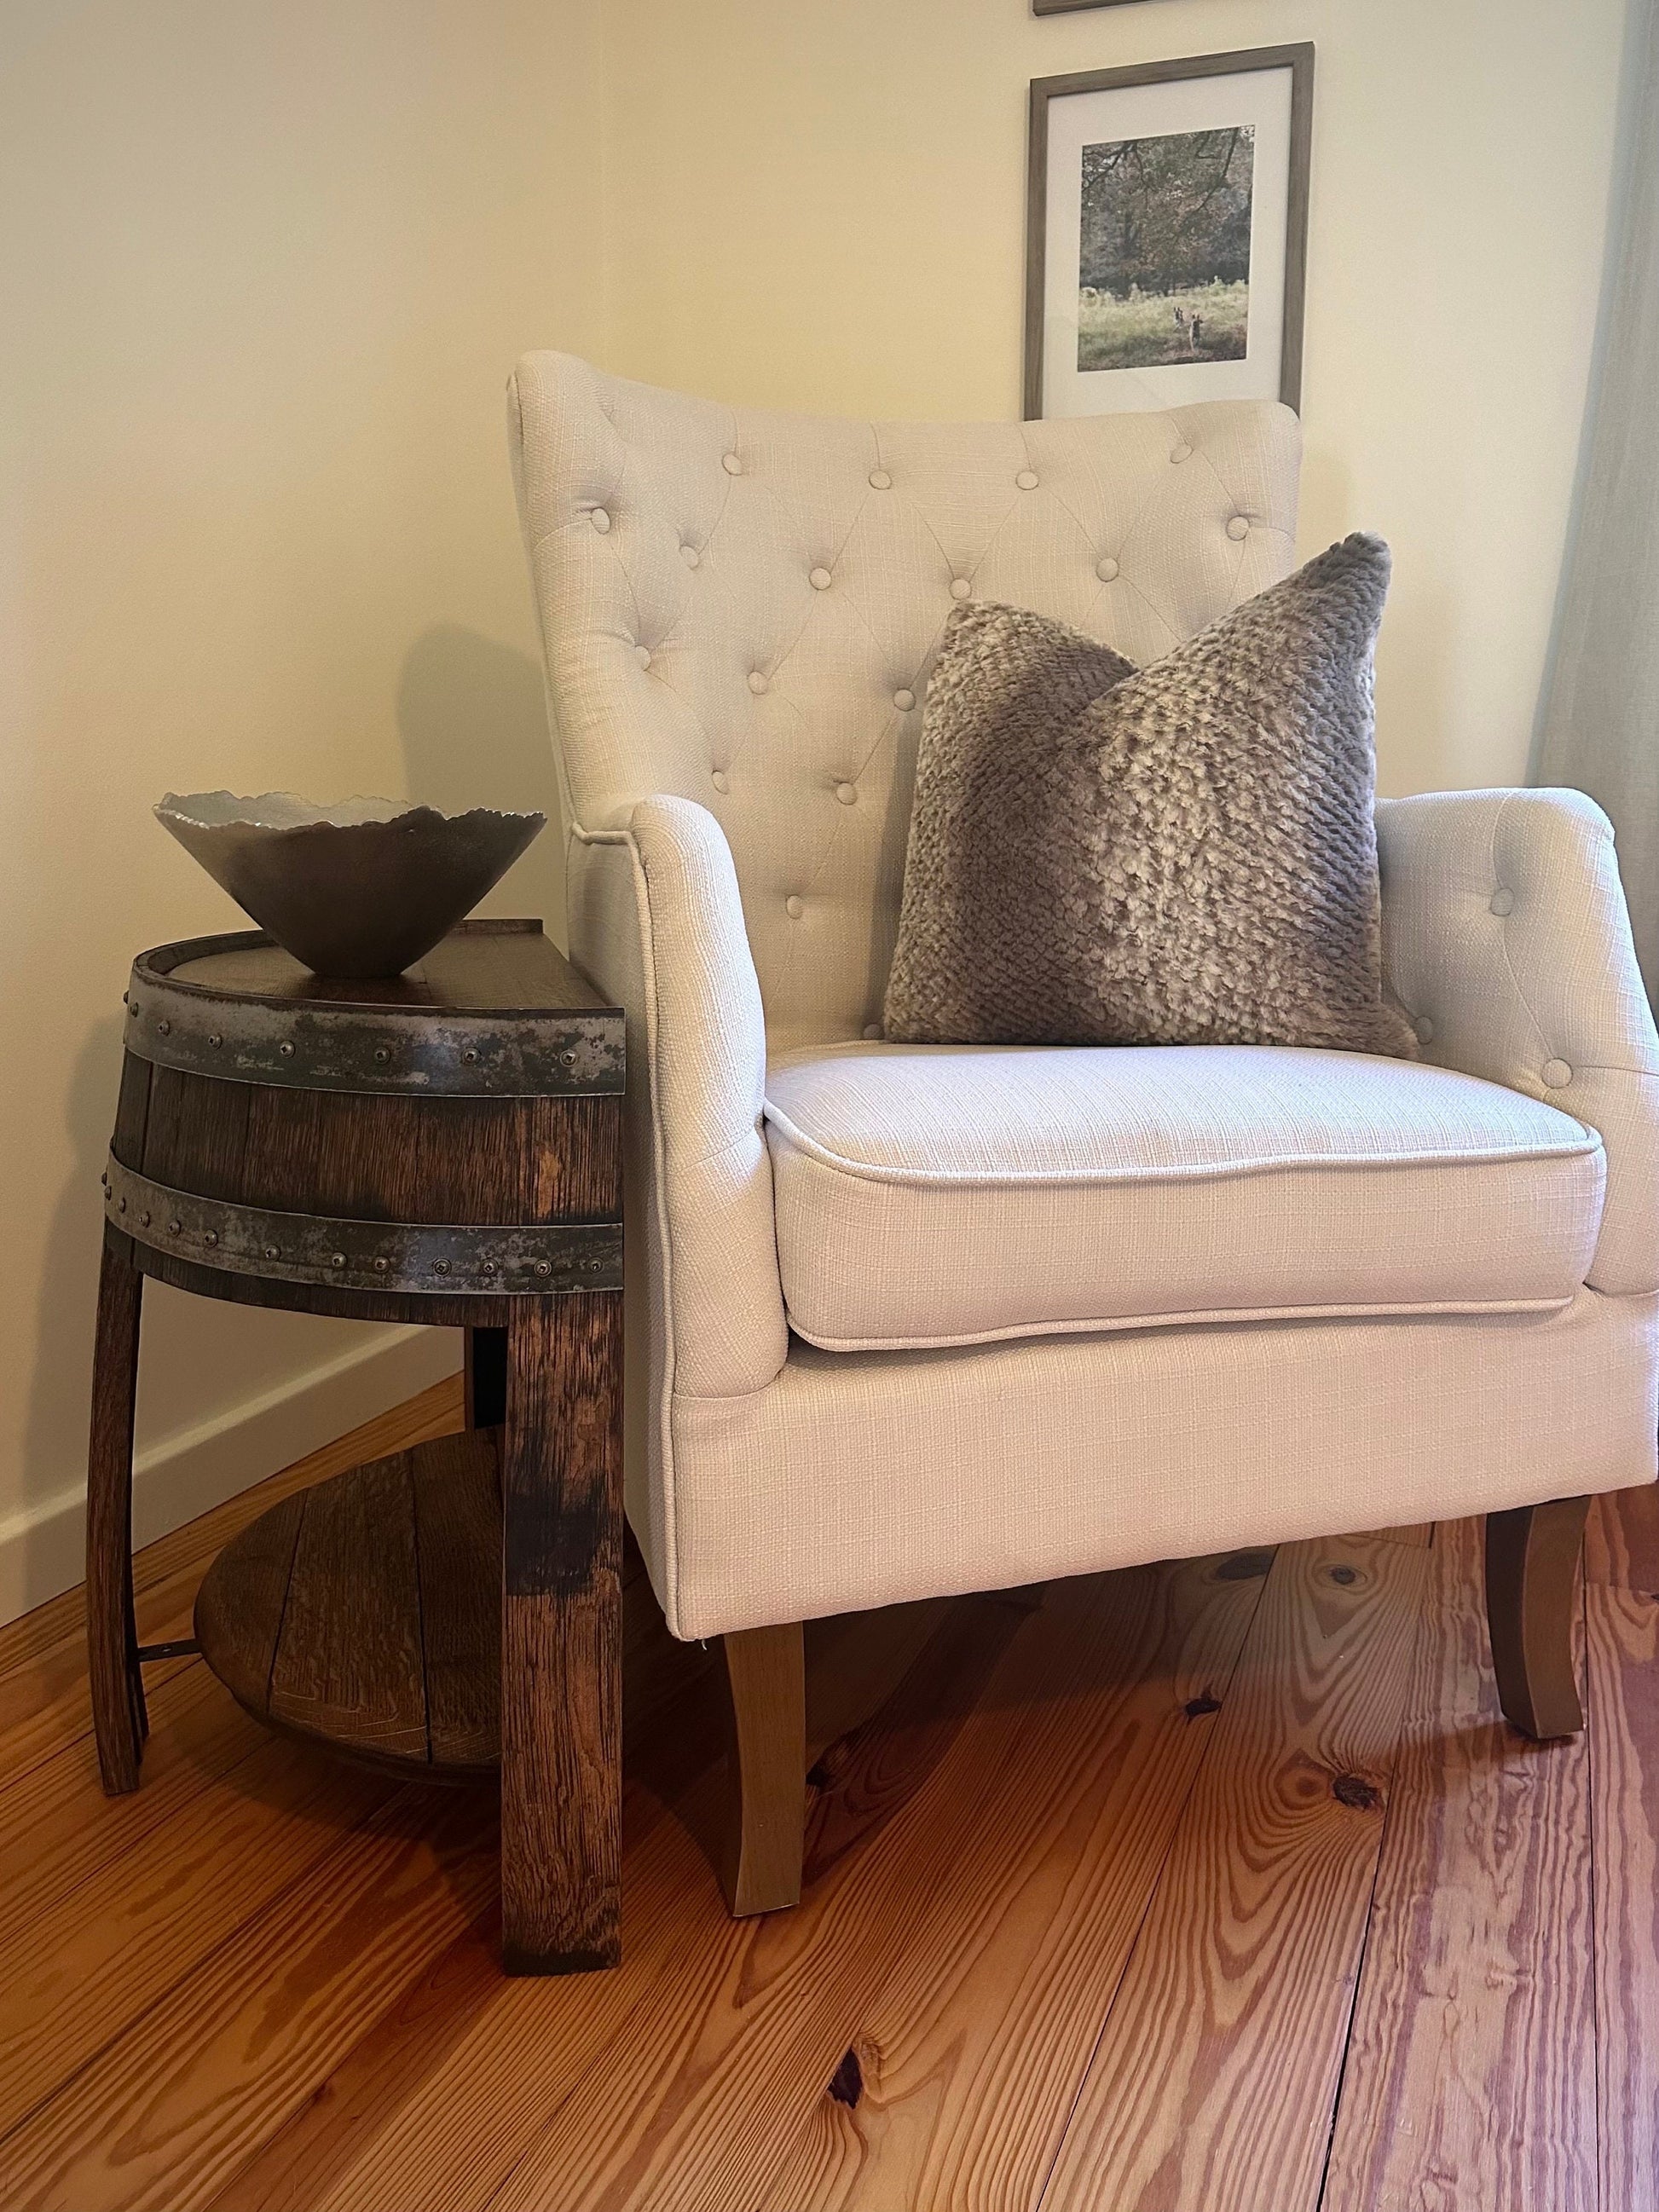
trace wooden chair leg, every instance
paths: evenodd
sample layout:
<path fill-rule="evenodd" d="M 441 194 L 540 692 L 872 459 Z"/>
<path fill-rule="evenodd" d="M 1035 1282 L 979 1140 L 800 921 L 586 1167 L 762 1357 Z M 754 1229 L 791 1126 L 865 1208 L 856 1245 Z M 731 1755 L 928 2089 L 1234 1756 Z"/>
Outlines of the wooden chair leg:
<path fill-rule="evenodd" d="M 96 1325 L 88 1475 L 86 1603 L 91 1701 L 101 1781 L 106 1795 L 124 1794 L 137 1788 L 142 1747 L 148 1730 L 133 1608 L 131 1513 L 132 1451 L 143 1275 L 106 1243 L 102 1255 Z"/>
<path fill-rule="evenodd" d="M 733 1917 L 788 1908 L 800 1900 L 804 1840 L 806 1756 L 804 1639 L 799 1622 L 726 1634 L 723 1641 L 731 1692 L 735 1738 L 731 1768 L 734 1784 L 722 1870 L 723 1884 Z"/>
<path fill-rule="evenodd" d="M 1489 1515 L 1486 1528 L 1486 1564 L 1488 1621 L 1501 1706 L 1510 1723 L 1534 1739 L 1547 1739 L 1575 1734 L 1584 1725 L 1572 1661 L 1571 1613 L 1575 1581 L 1589 1500 L 1576 1498 Z"/>

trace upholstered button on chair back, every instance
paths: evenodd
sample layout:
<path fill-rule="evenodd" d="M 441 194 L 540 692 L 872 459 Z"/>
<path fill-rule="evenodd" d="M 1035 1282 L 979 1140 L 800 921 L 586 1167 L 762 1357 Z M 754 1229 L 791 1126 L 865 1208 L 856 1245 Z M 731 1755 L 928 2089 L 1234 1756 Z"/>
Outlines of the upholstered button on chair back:
<path fill-rule="evenodd" d="M 513 395 L 520 499 L 544 639 L 568 823 L 591 831 L 623 827 L 638 799 L 670 793 L 708 806 L 730 842 L 773 1046 L 859 1036 L 877 1024 L 896 922 L 918 738 L 930 665 L 951 609 L 969 597 L 1009 601 L 1069 622 L 1146 664 L 1281 576 L 1291 567 L 1300 434 L 1293 414 L 1268 402 L 1218 402 L 1172 411 L 1018 424 L 873 423 L 738 410 L 602 374 L 579 359 L 548 352 L 520 365 Z"/>

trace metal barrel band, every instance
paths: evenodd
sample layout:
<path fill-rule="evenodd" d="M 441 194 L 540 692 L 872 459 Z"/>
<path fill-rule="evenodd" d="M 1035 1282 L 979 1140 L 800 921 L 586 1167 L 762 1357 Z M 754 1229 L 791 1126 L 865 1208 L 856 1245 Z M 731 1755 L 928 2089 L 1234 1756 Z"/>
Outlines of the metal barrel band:
<path fill-rule="evenodd" d="M 363 1290 L 437 1294 L 534 1295 L 622 1287 L 623 1235 L 621 1224 L 417 1224 L 349 1219 L 263 1208 L 199 1196 L 153 1181 L 123 1165 L 111 1154 L 106 1174 L 106 1214 L 112 1225 L 142 1243 L 202 1265 L 274 1281 Z"/>
<path fill-rule="evenodd" d="M 552 1013 L 433 1011 L 361 1005 L 275 1002 L 179 985 L 141 960 L 133 966 L 128 991 L 125 1045 L 135 1056 L 182 1072 L 262 1084 L 361 1093 L 427 1097 L 559 1097 L 620 1094 L 624 1087 L 623 1017 L 620 1009 Z"/>

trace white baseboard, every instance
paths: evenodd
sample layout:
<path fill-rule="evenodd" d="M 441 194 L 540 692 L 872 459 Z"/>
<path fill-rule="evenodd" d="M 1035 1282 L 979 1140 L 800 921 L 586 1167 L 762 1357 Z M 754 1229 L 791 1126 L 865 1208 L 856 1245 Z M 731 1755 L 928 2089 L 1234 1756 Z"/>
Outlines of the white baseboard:
<path fill-rule="evenodd" d="M 459 1339 L 455 1331 L 410 1327 L 393 1330 L 143 1450 L 135 1457 L 133 1507 L 135 1547 L 153 1540 L 455 1371 Z M 81 1582 L 83 1573 L 85 1483 L 80 1482 L 0 1522 L 0 1623 L 10 1620 Z"/>

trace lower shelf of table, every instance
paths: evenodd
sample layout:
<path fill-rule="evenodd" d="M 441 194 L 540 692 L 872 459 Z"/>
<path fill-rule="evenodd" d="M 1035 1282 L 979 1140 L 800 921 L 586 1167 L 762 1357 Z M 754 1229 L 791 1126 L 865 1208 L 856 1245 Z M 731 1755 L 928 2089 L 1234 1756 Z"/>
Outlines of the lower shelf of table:
<path fill-rule="evenodd" d="M 241 1705 L 263 1723 L 405 1778 L 464 1783 L 499 1768 L 501 1524 L 496 1431 L 477 1431 L 444 1437 L 367 1464 L 283 1500 L 234 1538 L 210 1568 L 196 1601 L 196 1632 L 204 1660 Z"/>

